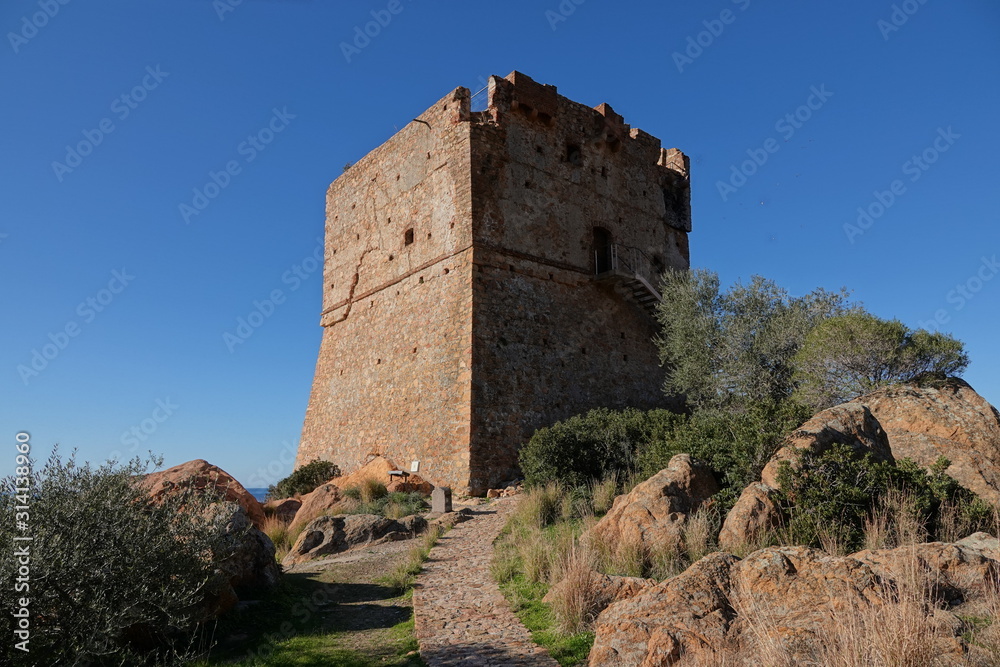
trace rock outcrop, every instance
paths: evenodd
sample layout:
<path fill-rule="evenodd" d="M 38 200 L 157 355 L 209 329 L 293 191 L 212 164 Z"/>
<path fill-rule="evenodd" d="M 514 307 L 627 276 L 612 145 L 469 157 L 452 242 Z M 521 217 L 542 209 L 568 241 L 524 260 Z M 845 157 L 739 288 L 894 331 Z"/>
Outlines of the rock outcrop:
<path fill-rule="evenodd" d="M 452 528 L 459 523 L 462 523 L 473 518 L 474 512 L 468 508 L 463 508 L 455 511 L 438 514 L 431 514 L 425 515 L 428 521 L 430 526 L 437 526 L 442 529 L 447 530 Z"/>
<path fill-rule="evenodd" d="M 777 475 L 782 461 L 794 462 L 797 451 L 806 450 L 816 453 L 822 453 L 836 444 L 844 444 L 860 454 L 870 453 L 877 461 L 893 461 L 893 453 L 882 426 L 866 406 L 854 403 L 845 403 L 818 413 L 790 435 L 785 444 L 765 467 L 760 480 L 771 488 L 778 488 Z"/>
<path fill-rule="evenodd" d="M 263 507 L 266 515 L 273 515 L 278 519 L 287 523 L 291 522 L 302 505 L 302 501 L 296 498 L 287 498 L 279 500 L 272 500 L 264 503 Z"/>
<path fill-rule="evenodd" d="M 361 468 L 349 474 L 329 480 L 329 482 L 343 489 L 360 486 L 367 480 L 372 480 L 388 486 L 392 481 L 388 473 L 399 469 L 392 461 L 380 456 L 375 456 Z"/>
<path fill-rule="evenodd" d="M 289 526 L 289 530 L 295 530 L 299 527 L 308 523 L 317 517 L 329 512 L 341 501 L 342 497 L 339 487 L 331 483 L 318 485 L 311 493 L 300 496 L 300 506 Z"/>
<path fill-rule="evenodd" d="M 428 497 L 433 490 L 434 485 L 424 479 L 420 476 L 414 473 L 410 473 L 405 477 L 396 478 L 386 486 L 389 492 L 416 492 Z"/>
<path fill-rule="evenodd" d="M 595 539 L 607 545 L 635 545 L 651 549 L 672 549 L 678 551 L 683 550 L 683 528 L 688 514 L 692 513 L 708 498 L 718 491 L 718 485 L 711 471 L 705 466 L 692 460 L 688 454 L 680 454 L 673 457 L 666 468 L 637 486 L 630 492 L 615 499 L 612 508 L 590 531 L 586 539 Z"/>
<path fill-rule="evenodd" d="M 929 544 L 836 557 L 805 547 L 782 547 L 759 550 L 742 560 L 721 551 L 703 558 L 683 573 L 609 606 L 596 620 L 596 639 L 589 658 L 591 666 L 644 667 L 655 665 L 712 665 L 716 655 L 735 650 L 744 655 L 762 639 L 783 645 L 790 655 L 806 662 L 811 640 L 859 610 L 875 610 L 875 622 L 899 600 L 899 590 L 918 590 L 926 583 L 942 608 L 933 611 L 921 633 L 937 655 L 959 658 L 968 647 L 961 637 L 964 625 L 957 614 L 966 605 L 983 599 L 988 589 L 995 586 L 998 562 L 982 550 L 956 544 Z M 926 582 L 909 583 L 912 571 L 919 571 Z"/>
<path fill-rule="evenodd" d="M 754 544 L 771 530 L 779 527 L 782 517 L 782 512 L 775 499 L 778 491 L 762 483 L 754 483 L 745 488 L 737 501 L 726 517 L 718 537 L 719 548 L 725 551 L 739 551 L 746 545 Z"/>
<path fill-rule="evenodd" d="M 223 470 L 201 459 L 196 459 L 162 471 L 148 474 L 143 477 L 141 483 L 154 501 L 191 491 L 212 492 L 221 500 L 239 503 L 249 518 L 257 528 L 262 527 L 265 517 L 261 504 L 237 481 Z"/>
<path fill-rule="evenodd" d="M 591 606 L 588 612 L 596 616 L 611 604 L 634 597 L 658 584 L 658 580 L 635 577 L 607 575 L 593 570 L 589 577 L 589 583 L 593 597 Z M 564 580 L 553 585 L 542 601 L 550 604 L 561 595 L 563 587 L 573 584 Z"/>
<path fill-rule="evenodd" d="M 947 473 L 962 485 L 991 503 L 1000 504 L 1000 414 L 964 381 L 952 378 L 935 387 L 922 387 L 912 384 L 885 388 L 818 413 L 793 433 L 762 471 L 761 483 L 748 486 L 727 517 L 719 537 L 719 545 L 725 549 L 737 549 L 739 545 L 749 543 L 780 520 L 780 512 L 773 501 L 774 489 L 778 488 L 777 475 L 783 461 L 794 462 L 798 449 L 820 453 L 837 443 L 847 445 L 860 454 L 870 453 L 878 461 L 893 461 L 909 457 L 923 467 L 931 467 L 942 455 L 952 461 Z"/>
<path fill-rule="evenodd" d="M 235 502 L 220 502 L 210 507 L 209 519 L 219 532 L 221 537 L 218 556 L 226 556 L 220 563 L 215 576 L 206 587 L 206 616 L 214 616 L 226 611 L 236 603 L 241 592 L 248 590 L 272 588 L 280 581 L 281 572 L 275 560 L 275 548 L 271 540 L 252 523 L 243 507 Z"/>
<path fill-rule="evenodd" d="M 965 487 L 992 503 L 1000 505 L 1000 413 L 965 382 L 953 377 L 937 387 L 908 385 L 885 388 L 854 400 L 849 404 L 859 404 L 867 407 L 885 430 L 893 455 L 896 459 L 909 458 L 924 467 L 929 467 L 942 455 L 952 462 L 946 473 Z"/>
<path fill-rule="evenodd" d="M 321 516 L 314 519 L 304 528 L 289 552 L 282 561 L 282 565 L 287 567 L 324 556 L 332 555 L 360 547 L 392 541 L 407 539 L 413 536 L 412 532 L 398 522 L 381 516 L 360 514 L 355 515 Z"/>

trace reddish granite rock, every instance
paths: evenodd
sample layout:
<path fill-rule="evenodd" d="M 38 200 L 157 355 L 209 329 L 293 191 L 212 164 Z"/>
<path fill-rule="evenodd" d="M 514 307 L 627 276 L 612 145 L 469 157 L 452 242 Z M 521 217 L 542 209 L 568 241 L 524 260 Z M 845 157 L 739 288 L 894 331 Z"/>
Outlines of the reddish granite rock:
<path fill-rule="evenodd" d="M 272 515 L 283 521 L 290 523 L 294 518 L 299 509 L 302 505 L 302 501 L 296 498 L 287 498 L 279 500 L 272 500 L 264 503 L 263 507 L 265 511 L 265 515 Z"/>
<path fill-rule="evenodd" d="M 893 461 L 893 453 L 881 424 L 863 404 L 845 403 L 818 413 L 789 436 L 784 447 L 780 449 L 762 471 L 761 482 L 773 488 L 778 488 L 777 475 L 782 461 L 794 462 L 796 450 L 809 450 L 816 453 L 822 453 L 836 444 L 846 445 L 861 454 L 870 452 L 877 461 Z"/>
<path fill-rule="evenodd" d="M 257 528 L 262 527 L 265 517 L 261 504 L 237 481 L 223 470 L 201 459 L 196 459 L 165 470 L 145 475 L 141 483 L 148 491 L 154 501 L 191 490 L 211 491 L 217 494 L 220 499 L 238 503 L 244 510 L 249 518 Z"/>
<path fill-rule="evenodd" d="M 942 455 L 952 463 L 946 472 L 963 486 L 992 503 L 1000 505 L 1000 413 L 965 382 L 952 377 L 937 387 L 908 385 L 885 388 L 856 399 L 852 403 L 866 406 L 885 430 L 892 453 L 896 459 L 910 458 L 923 467 L 929 467 Z"/>
<path fill-rule="evenodd" d="M 589 661 L 590 666 L 645 667 L 656 665 L 686 666 L 719 664 L 719 655 L 744 652 L 763 641 L 784 646 L 790 657 L 808 663 L 810 642 L 856 612 L 874 609 L 879 618 L 892 611 L 902 586 L 919 591 L 925 586 L 942 607 L 926 610 L 927 619 L 920 629 L 922 640 L 946 664 L 956 664 L 979 649 L 964 642 L 961 614 L 981 615 L 981 604 L 996 583 L 998 562 L 989 556 L 990 538 L 978 535 L 974 541 L 987 547 L 975 548 L 958 544 L 928 544 L 859 553 L 849 557 L 835 557 L 807 547 L 778 547 L 759 550 L 742 560 L 722 552 L 708 555 L 679 575 L 607 607 L 595 623 L 596 638 Z"/>
<path fill-rule="evenodd" d="M 293 530 L 328 512 L 343 499 L 339 488 L 332 483 L 320 484 L 310 493 L 301 496 L 300 500 L 301 504 L 289 526 L 289 530 Z"/>
<path fill-rule="evenodd" d="M 607 545 L 633 544 L 651 548 L 671 548 L 680 552 L 683 548 L 683 527 L 687 516 L 718 490 L 718 486 L 710 470 L 705 466 L 692 460 L 686 453 L 673 456 L 666 468 L 636 487 L 629 493 L 616 498 L 610 511 L 590 531 L 586 539 L 595 538 Z"/>
<path fill-rule="evenodd" d="M 719 547 L 726 551 L 735 551 L 749 544 L 753 544 L 761 537 L 779 525 L 782 517 L 782 512 L 775 499 L 776 491 L 764 483 L 755 483 L 746 487 L 735 504 L 726 517 L 718 538 Z"/>

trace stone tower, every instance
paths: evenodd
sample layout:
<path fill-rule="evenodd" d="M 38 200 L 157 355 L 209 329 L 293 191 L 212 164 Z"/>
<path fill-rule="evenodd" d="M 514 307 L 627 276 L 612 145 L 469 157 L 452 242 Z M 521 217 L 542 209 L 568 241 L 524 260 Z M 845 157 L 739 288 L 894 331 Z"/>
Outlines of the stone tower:
<path fill-rule="evenodd" d="M 337 178 L 328 190 L 321 347 L 296 465 L 318 458 L 333 460 L 347 473 L 378 453 L 405 467 L 419 460 L 421 477 L 476 495 L 517 475 L 517 450 L 537 428 L 599 406 L 647 408 L 664 405 L 655 336 L 656 276 L 667 267 L 689 267 L 688 236 L 691 227 L 688 160 L 678 149 L 663 150 L 658 139 L 628 124 L 605 103 L 594 109 L 558 95 L 556 89 L 517 72 L 490 79 L 484 111 L 473 111 L 469 89 L 457 88 Z"/>

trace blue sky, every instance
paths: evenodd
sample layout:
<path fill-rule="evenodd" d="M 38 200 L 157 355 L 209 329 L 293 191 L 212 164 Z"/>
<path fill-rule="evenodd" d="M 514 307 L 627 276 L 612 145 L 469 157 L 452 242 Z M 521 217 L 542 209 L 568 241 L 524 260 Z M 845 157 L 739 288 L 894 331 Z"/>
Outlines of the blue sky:
<path fill-rule="evenodd" d="M 225 0 L 122 1 L 10 0 L 0 7 L 0 79 L 3 91 L 0 175 L 0 281 L 4 318 L 0 333 L 0 412 L 8 453 L 0 453 L 0 475 L 12 471 L 15 433 L 30 431 L 36 457 L 45 458 L 55 442 L 91 461 L 155 451 L 171 465 L 195 458 L 209 459 L 249 486 L 264 486 L 289 473 L 305 410 L 320 339 L 321 275 L 312 258 L 322 237 L 325 190 L 347 162 L 354 162 L 456 86 L 478 89 L 485 77 L 517 69 L 583 103 L 609 103 L 630 122 L 691 155 L 693 209 L 692 264 L 718 271 L 726 284 L 761 273 L 799 295 L 817 287 L 847 287 L 875 314 L 950 332 L 965 342 L 973 360 L 966 377 L 987 399 L 1000 404 L 996 331 L 1000 326 L 999 168 L 1000 6 L 991 0 L 807 3 L 746 0 L 684 3 L 559 0 L 494 4 L 403 0 L 364 2 Z M 225 339 L 257 306 L 269 314 L 239 344 Z M 281 303 L 263 304 L 278 289 Z"/>

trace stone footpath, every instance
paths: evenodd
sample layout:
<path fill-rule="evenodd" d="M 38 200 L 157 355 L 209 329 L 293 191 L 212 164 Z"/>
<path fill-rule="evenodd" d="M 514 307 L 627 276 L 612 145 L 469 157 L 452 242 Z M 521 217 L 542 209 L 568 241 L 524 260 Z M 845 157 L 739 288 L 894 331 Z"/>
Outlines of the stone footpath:
<path fill-rule="evenodd" d="M 493 542 L 516 506 L 517 497 L 494 501 L 491 505 L 476 507 L 474 519 L 457 525 L 440 539 L 418 579 L 413 600 L 416 632 L 421 656 L 430 667 L 459 665 L 471 667 L 511 667 L 532 666 L 557 667 L 558 663 L 545 650 L 534 643 L 530 635 L 511 610 L 490 573 Z"/>

